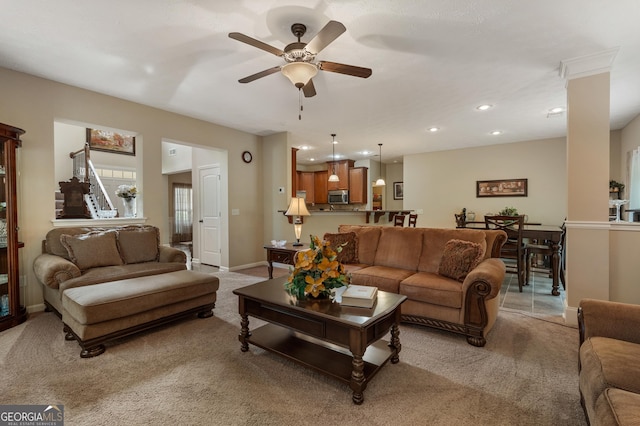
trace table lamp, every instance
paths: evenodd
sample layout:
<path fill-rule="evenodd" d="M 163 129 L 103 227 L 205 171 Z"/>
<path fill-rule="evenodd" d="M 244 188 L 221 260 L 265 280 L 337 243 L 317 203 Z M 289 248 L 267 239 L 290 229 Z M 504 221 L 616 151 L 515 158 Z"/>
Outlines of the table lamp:
<path fill-rule="evenodd" d="M 287 211 L 285 213 L 286 216 L 294 216 L 294 230 L 296 238 L 296 242 L 291 245 L 295 246 L 299 246 L 303 245 L 300 241 L 301 234 L 302 230 L 302 221 L 301 216 L 311 216 L 306 206 L 305 198 L 292 197 Z"/>

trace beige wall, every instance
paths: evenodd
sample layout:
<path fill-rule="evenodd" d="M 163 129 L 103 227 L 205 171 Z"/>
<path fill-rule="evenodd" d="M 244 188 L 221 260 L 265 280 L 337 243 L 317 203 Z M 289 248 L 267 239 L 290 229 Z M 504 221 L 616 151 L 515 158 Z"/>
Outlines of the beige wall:
<path fill-rule="evenodd" d="M 482 220 L 485 213 L 495 213 L 507 206 L 516 207 L 521 214 L 527 214 L 530 222 L 561 225 L 566 215 L 566 151 L 564 138 L 557 138 L 500 145 L 418 154 L 404 157 L 404 207 L 423 210 L 423 214 L 419 216 L 419 226 L 450 228 L 455 226 L 454 214 L 465 208 L 476 213 L 476 220 Z M 476 198 L 476 180 L 528 178 L 528 197 L 504 197 Z"/>
<path fill-rule="evenodd" d="M 187 117 L 5 69 L 0 69 L 0 90 L 3 94 L 3 101 L 0 105 L 0 116 L 3 122 L 26 130 L 21 151 L 21 184 L 19 222 L 21 230 L 19 235 L 25 246 L 20 252 L 26 280 L 25 302 L 30 308 L 42 304 L 41 288 L 32 272 L 33 261 L 40 252 L 42 239 L 51 227 L 54 214 L 51 192 L 55 189 L 54 141 L 54 121 L 92 124 L 135 132 L 140 135 L 136 158 L 143 164 L 143 172 L 137 176 L 143 194 L 144 212 L 150 224 L 160 226 L 164 243 L 168 242 L 166 180 L 162 175 L 161 162 L 161 143 L 163 139 L 188 142 L 205 147 L 215 147 L 228 151 L 230 175 L 229 182 L 229 205 L 235 205 L 240 198 L 258 204 L 254 209 L 246 209 L 247 214 L 229 217 L 229 229 L 242 236 L 243 246 L 231 248 L 242 252 L 248 247 L 259 247 L 263 242 L 263 216 L 261 188 L 260 137 Z M 240 158 L 243 150 L 253 151 L 255 160 L 248 166 L 256 168 L 254 173 L 246 173 L 247 168 Z M 242 253 L 236 257 L 234 252 L 228 254 L 230 267 L 242 262 L 246 255 Z M 258 231 L 253 233 L 244 231 L 246 223 L 257 223 Z M 257 258 L 259 250 L 255 249 L 252 258 Z"/>

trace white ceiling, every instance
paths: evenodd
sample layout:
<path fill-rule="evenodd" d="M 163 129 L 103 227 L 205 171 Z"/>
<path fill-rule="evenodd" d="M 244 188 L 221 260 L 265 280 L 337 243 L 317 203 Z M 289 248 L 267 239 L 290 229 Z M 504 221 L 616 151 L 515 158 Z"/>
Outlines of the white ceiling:
<path fill-rule="evenodd" d="M 336 154 L 356 160 L 364 158 L 363 150 L 377 154 L 381 142 L 384 163 L 415 153 L 565 136 L 566 116 L 547 118 L 549 108 L 566 106 L 565 81 L 558 75 L 561 61 L 618 48 L 611 72 L 611 129 L 620 129 L 640 113 L 640 1 L 636 0 L 361 0 L 109 0 L 0 0 L 3 22 L 0 37 L 0 66 L 209 121 L 260 135 L 289 131 L 295 146 L 307 145 L 312 148 L 297 155 L 303 163 L 313 156 L 321 162 L 331 159 L 331 133 L 337 133 Z M 229 38 L 228 32 L 240 32 L 281 49 L 296 40 L 289 29 L 295 21 L 307 25 L 306 43 L 330 20 L 342 22 L 348 30 L 318 54 L 318 59 L 371 68 L 374 74 L 367 79 L 320 71 L 314 79 L 317 97 L 303 99 L 302 120 L 298 120 L 299 92 L 280 72 L 244 85 L 238 79 L 284 63 L 279 57 Z M 495 106 L 481 113 L 475 107 L 485 103 Z M 489 135 L 492 130 L 504 131 L 500 136 Z M 441 129 L 435 133 L 427 131 L 432 125 Z"/>

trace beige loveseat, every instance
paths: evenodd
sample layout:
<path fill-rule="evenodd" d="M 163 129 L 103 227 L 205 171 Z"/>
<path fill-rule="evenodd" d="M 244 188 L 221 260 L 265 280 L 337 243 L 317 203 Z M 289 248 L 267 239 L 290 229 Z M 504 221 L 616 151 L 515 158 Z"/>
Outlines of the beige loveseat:
<path fill-rule="evenodd" d="M 401 307 L 403 321 L 432 327 L 466 335 L 468 343 L 477 346 L 485 346 L 486 336 L 497 318 L 499 299 L 498 295 L 505 275 L 505 265 L 499 258 L 500 250 L 506 239 L 504 231 L 457 229 L 417 228 L 341 225 L 338 234 L 326 234 L 325 239 L 333 239 L 340 243 L 349 241 L 342 254 L 347 271 L 352 273 L 352 284 L 374 286 L 383 291 L 403 294 L 408 297 Z M 356 249 L 348 260 L 349 247 Z"/>
<path fill-rule="evenodd" d="M 159 245 L 159 231 L 155 226 L 136 226 L 106 227 L 72 227 L 54 228 L 48 232 L 43 243 L 43 253 L 36 258 L 33 266 L 36 277 L 42 283 L 45 305 L 56 312 L 62 319 L 67 340 L 76 339 L 82 348 L 81 357 L 89 357 L 98 355 L 105 351 L 104 342 L 196 313 L 202 317 L 211 317 L 219 284 L 217 276 L 186 270 L 186 254 L 179 249 Z"/>
<path fill-rule="evenodd" d="M 580 337 L 579 366 L 579 386 L 582 404 L 590 426 L 611 425 L 640 425 L 640 305 L 636 305 L 590 299 L 585 299 L 580 302 L 578 314 Z"/>

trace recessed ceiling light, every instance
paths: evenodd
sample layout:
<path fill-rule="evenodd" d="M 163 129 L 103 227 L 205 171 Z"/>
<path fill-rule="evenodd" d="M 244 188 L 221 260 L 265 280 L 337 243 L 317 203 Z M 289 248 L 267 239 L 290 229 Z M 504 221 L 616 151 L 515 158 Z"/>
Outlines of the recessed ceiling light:
<path fill-rule="evenodd" d="M 562 107 L 556 107 L 549 110 L 549 113 L 556 114 L 564 111 L 564 108 Z"/>
<path fill-rule="evenodd" d="M 309 148 L 309 146 L 303 145 L 299 147 L 301 148 L 299 149 L 304 150 L 308 150 Z"/>
<path fill-rule="evenodd" d="M 372 152 L 366 151 L 366 150 L 362 152 L 362 155 L 367 156 L 372 154 Z"/>
<path fill-rule="evenodd" d="M 315 161 L 315 158 L 310 158 L 309 161 Z"/>
<path fill-rule="evenodd" d="M 484 104 L 477 107 L 476 108 L 477 110 L 484 111 L 489 109 L 493 107 L 493 105 L 488 104 Z"/>
<path fill-rule="evenodd" d="M 428 129 L 430 133 L 431 132 L 436 132 L 440 130 L 438 127 L 432 127 Z"/>
<path fill-rule="evenodd" d="M 492 131 L 490 134 L 493 135 L 500 135 L 504 132 L 497 130 Z"/>

